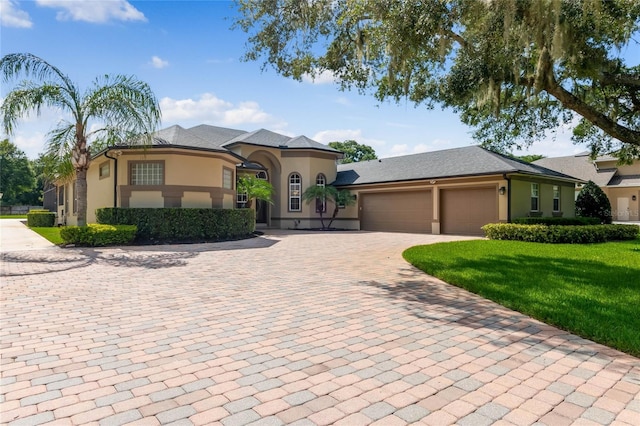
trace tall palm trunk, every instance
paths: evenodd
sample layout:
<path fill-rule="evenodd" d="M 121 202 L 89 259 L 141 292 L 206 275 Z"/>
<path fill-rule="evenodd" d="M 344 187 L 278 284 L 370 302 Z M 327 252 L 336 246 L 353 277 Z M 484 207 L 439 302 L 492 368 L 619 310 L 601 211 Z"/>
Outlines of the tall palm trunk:
<path fill-rule="evenodd" d="M 87 222 L 87 185 L 86 176 L 90 161 L 90 154 L 87 145 L 86 137 L 84 135 L 84 128 L 79 122 L 76 126 L 76 143 L 72 151 L 72 164 L 76 173 L 76 185 L 77 223 L 78 226 L 86 226 Z"/>
<path fill-rule="evenodd" d="M 76 170 L 76 187 L 77 195 L 76 193 L 77 201 L 77 226 L 85 226 L 87 223 L 87 182 L 86 178 L 87 172 L 86 168 L 82 168 L 84 169 Z"/>

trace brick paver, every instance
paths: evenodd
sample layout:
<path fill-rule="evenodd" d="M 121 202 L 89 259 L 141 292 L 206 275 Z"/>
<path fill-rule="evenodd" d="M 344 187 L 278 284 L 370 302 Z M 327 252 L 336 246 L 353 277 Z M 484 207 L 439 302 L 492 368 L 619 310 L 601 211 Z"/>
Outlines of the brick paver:
<path fill-rule="evenodd" d="M 264 237 L 228 243 L 91 249 L 36 248 L 2 252 L 0 419 L 1 424 L 128 424 L 309 424 L 535 424 L 639 424 L 640 415 L 640 363 L 638 359 L 553 328 L 423 274 L 403 261 L 401 251 L 413 245 L 452 240 L 458 237 L 381 233 L 268 231 Z"/>

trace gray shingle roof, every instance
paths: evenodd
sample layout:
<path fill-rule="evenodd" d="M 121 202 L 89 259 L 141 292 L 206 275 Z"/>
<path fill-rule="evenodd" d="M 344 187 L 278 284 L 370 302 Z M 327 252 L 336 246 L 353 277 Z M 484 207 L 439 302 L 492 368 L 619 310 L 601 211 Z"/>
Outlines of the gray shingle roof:
<path fill-rule="evenodd" d="M 228 147 L 238 143 L 242 143 L 270 147 L 284 149 L 312 149 L 332 152 L 337 154 L 341 152 L 328 146 L 313 140 L 305 136 L 298 136 L 293 138 L 264 129 L 260 129 L 255 131 L 239 135 L 222 145 Z"/>
<path fill-rule="evenodd" d="M 226 128 L 203 124 L 187 129 L 191 132 L 217 146 L 221 146 L 225 143 L 238 136 L 247 133 L 246 131 L 242 130 Z"/>
<path fill-rule="evenodd" d="M 566 174 L 586 181 L 590 180 L 600 186 L 607 186 L 617 171 L 617 169 L 597 169 L 589 157 L 588 153 L 582 153 L 572 156 L 565 156 L 561 157 L 545 158 L 535 161 L 534 164 Z M 598 157 L 598 160 L 608 160 L 614 158 L 608 156 L 606 157 Z"/>
<path fill-rule="evenodd" d="M 621 187 L 640 187 L 640 175 L 622 175 L 624 176 L 615 175 L 611 180 L 607 186 L 612 187 L 612 186 Z"/>
<path fill-rule="evenodd" d="M 430 179 L 510 173 L 520 173 L 573 180 L 571 176 L 495 153 L 478 146 L 469 146 L 438 151 L 353 163 L 339 165 L 336 181 L 332 184 L 339 186 Z"/>
<path fill-rule="evenodd" d="M 178 125 L 176 125 L 154 132 L 152 146 L 171 146 L 190 147 L 194 148 L 228 152 L 229 151 L 214 144 L 209 141 L 198 136 L 194 132 L 185 129 Z"/>

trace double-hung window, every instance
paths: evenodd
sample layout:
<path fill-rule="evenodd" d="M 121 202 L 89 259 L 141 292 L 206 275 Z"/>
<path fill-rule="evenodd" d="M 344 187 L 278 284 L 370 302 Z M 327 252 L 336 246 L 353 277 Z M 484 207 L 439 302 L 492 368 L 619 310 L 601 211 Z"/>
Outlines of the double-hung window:
<path fill-rule="evenodd" d="M 539 211 L 539 184 L 537 183 L 531 183 L 531 211 L 535 212 Z"/>
<path fill-rule="evenodd" d="M 289 177 L 289 211 L 301 211 L 301 176 L 297 173 L 292 173 Z"/>
<path fill-rule="evenodd" d="M 560 210 L 560 187 L 554 185 L 553 188 L 553 211 L 555 212 L 559 212 Z"/>

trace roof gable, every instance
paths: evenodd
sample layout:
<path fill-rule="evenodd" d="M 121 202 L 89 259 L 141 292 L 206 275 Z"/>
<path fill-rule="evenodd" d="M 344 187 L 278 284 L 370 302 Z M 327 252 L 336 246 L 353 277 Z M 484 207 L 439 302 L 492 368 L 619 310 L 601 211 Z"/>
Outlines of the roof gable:
<path fill-rule="evenodd" d="M 588 156 L 581 153 L 573 156 L 569 156 L 546 158 L 536 160 L 533 164 L 540 166 L 587 181 L 591 180 L 599 186 L 607 186 L 617 171 L 615 168 L 599 169 Z"/>

